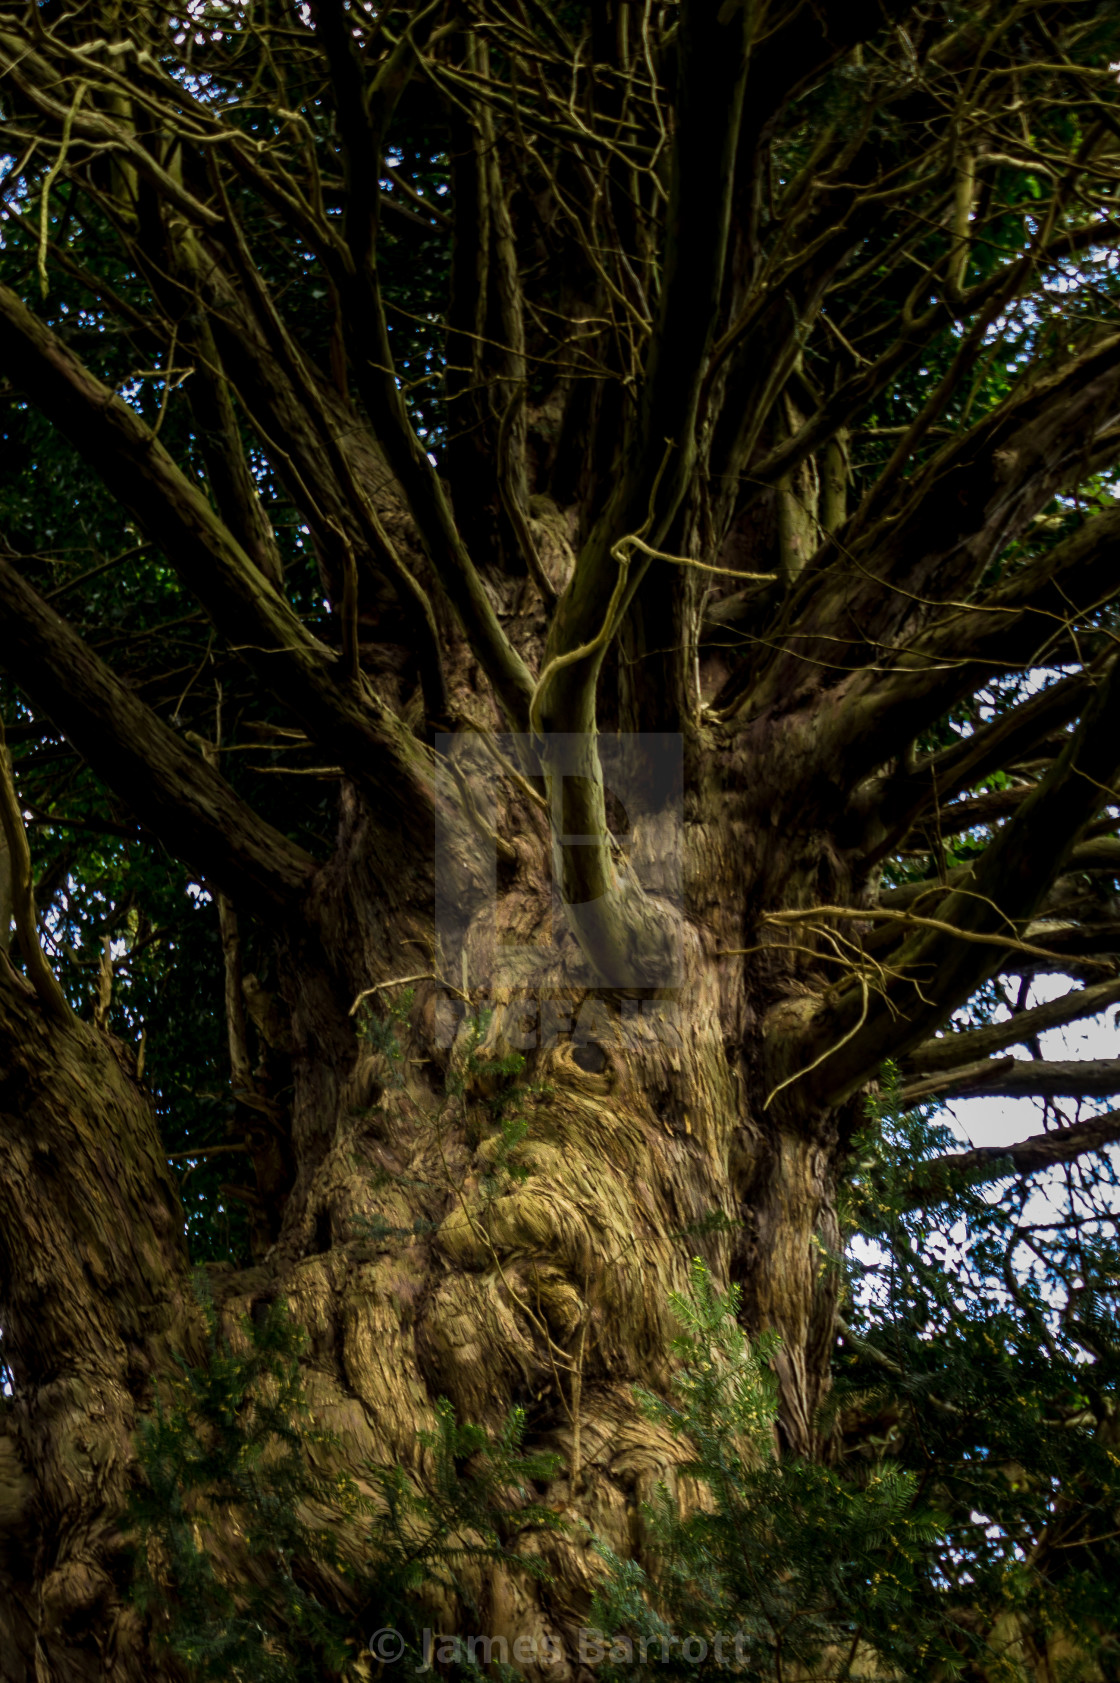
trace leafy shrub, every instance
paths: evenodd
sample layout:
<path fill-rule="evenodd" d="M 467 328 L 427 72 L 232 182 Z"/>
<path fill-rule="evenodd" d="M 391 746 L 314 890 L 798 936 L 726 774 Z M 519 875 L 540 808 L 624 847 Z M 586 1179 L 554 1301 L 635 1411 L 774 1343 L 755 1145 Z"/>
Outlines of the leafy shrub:
<path fill-rule="evenodd" d="M 203 1271 L 194 1278 L 207 1329 L 207 1357 L 196 1367 L 181 1361 L 172 1396 L 140 1427 L 138 1453 L 141 1480 L 132 1497 L 132 1521 L 136 1537 L 134 1595 L 151 1618 L 157 1640 L 194 1678 L 247 1683 L 299 1683 L 342 1672 L 352 1648 L 353 1626 L 321 1602 L 299 1575 L 308 1561 L 333 1562 L 329 1536 L 309 1525 L 300 1508 L 329 1499 L 332 1507 L 357 1508 L 358 1491 L 347 1479 L 328 1481 L 311 1469 L 304 1447 L 308 1441 L 326 1441 L 312 1424 L 302 1392 L 299 1358 L 305 1341 L 282 1304 L 272 1305 L 260 1320 L 245 1319 L 246 1350 L 236 1353 L 222 1334 Z M 254 1562 L 253 1574 L 238 1572 L 236 1593 L 226 1582 L 215 1560 L 233 1534 Z"/>
<path fill-rule="evenodd" d="M 609 1574 L 591 1614 L 602 1633 L 606 1675 L 702 1678 L 711 1675 L 781 1679 L 826 1670 L 830 1679 L 847 1677 L 861 1648 L 876 1651 L 895 1674 L 917 1661 L 926 1672 L 928 1633 L 914 1627 L 910 1597 L 928 1545 L 938 1534 L 938 1520 L 920 1501 L 916 1476 L 886 1463 L 874 1467 L 858 1484 L 827 1467 L 779 1457 L 775 1448 L 776 1384 L 768 1364 L 779 1344 L 774 1334 L 750 1344 L 738 1322 L 739 1291 L 718 1292 L 704 1263 L 694 1261 L 689 1294 L 671 1299 L 683 1330 L 674 1347 L 682 1362 L 671 1401 L 640 1392 L 647 1416 L 687 1441 L 693 1451 L 679 1470 L 699 1487 L 700 1501 L 685 1511 L 664 1485 L 647 1513 L 655 1565 L 650 1573 L 602 1548 Z"/>
<path fill-rule="evenodd" d="M 424 1587 L 441 1584 L 471 1608 L 469 1562 L 501 1560 L 541 1578 L 544 1564 L 517 1547 L 527 1532 L 560 1526 L 559 1517 L 533 1500 L 533 1483 L 554 1476 L 557 1457 L 523 1452 L 524 1414 L 515 1408 L 496 1433 L 457 1421 L 450 1402 L 439 1400 L 434 1428 L 419 1435 L 430 1456 L 430 1478 L 420 1490 L 401 1466 L 371 1466 L 361 1469 L 378 1496 L 364 1499 L 348 1474 L 316 1472 L 306 1453 L 309 1443 L 329 1447 L 333 1437 L 315 1427 L 303 1393 L 299 1360 L 306 1340 L 281 1303 L 243 1324 L 244 1348 L 235 1352 L 224 1336 L 202 1271 L 195 1278 L 207 1329 L 206 1358 L 196 1366 L 183 1362 L 172 1395 L 139 1430 L 140 1481 L 132 1499 L 135 1601 L 151 1618 L 156 1640 L 192 1679 L 242 1683 L 300 1683 L 355 1676 L 368 1631 L 388 1625 L 401 1634 L 401 1671 L 423 1665 Z M 361 1570 L 341 1559 L 331 1533 L 307 1517 L 316 1512 L 367 1523 Z M 472 1656 L 464 1655 L 458 1670 L 477 1674 Z M 324 1600 L 324 1585 L 333 1577 L 335 1594 Z"/>

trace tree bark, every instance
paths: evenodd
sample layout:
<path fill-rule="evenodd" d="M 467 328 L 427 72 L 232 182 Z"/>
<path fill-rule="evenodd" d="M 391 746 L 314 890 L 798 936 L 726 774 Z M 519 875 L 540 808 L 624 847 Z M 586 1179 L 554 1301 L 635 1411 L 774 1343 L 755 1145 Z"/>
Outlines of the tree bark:
<path fill-rule="evenodd" d="M 790 1450 L 812 1452 L 832 1343 L 832 1297 L 819 1246 L 834 1245 L 838 1129 L 827 1121 L 812 1140 L 769 1119 L 761 1063 L 728 1043 L 761 1013 L 717 955 L 744 916 L 726 889 L 737 870 L 713 813 L 695 827 L 687 863 L 697 897 L 720 906 L 719 927 L 683 923 L 683 985 L 634 997 L 564 985 L 560 965 L 533 1027 L 531 999 L 496 999 L 460 1096 L 449 1102 L 442 1069 L 459 1065 L 487 990 L 479 989 L 446 1050 L 446 989 L 422 979 L 410 1013 L 395 1023 L 400 1055 L 370 1050 L 350 1005 L 430 938 L 431 866 L 394 875 L 356 794 L 347 797 L 336 865 L 322 876 L 308 924 L 285 940 L 280 992 L 293 1078 L 287 1125 L 296 1169 L 275 1245 L 248 1274 L 214 1270 L 215 1295 L 229 1328 L 256 1303 L 284 1299 L 309 1336 L 306 1391 L 317 1423 L 339 1434 L 341 1463 L 357 1477 L 367 1459 L 420 1471 L 417 1430 L 433 1424 L 436 1398 L 449 1397 L 460 1418 L 497 1428 L 513 1403 L 528 1408 L 533 1445 L 557 1450 L 564 1465 L 547 1496 L 572 1528 L 542 1541 L 553 1584 L 516 1583 L 505 1566 L 482 1570 L 476 1588 L 491 1633 L 555 1638 L 573 1656 L 596 1576 L 580 1522 L 588 1519 L 616 1550 L 643 1553 L 642 1508 L 681 1451 L 643 1420 L 632 1387 L 665 1390 L 673 1367 L 670 1292 L 686 1290 L 690 1259 L 704 1256 L 718 1281 L 742 1281 L 749 1328 L 781 1333 L 782 1434 Z M 169 1374 L 173 1352 L 197 1350 L 178 1203 L 148 1103 L 124 1050 L 84 1023 L 54 1027 L 12 971 L 4 982 L 3 1164 L 0 1185 L 5 1251 L 4 1351 L 15 1385 L 7 1432 L 31 1491 L 9 1522 L 36 1537 L 9 1589 L 28 1619 L 0 1663 L 4 1679 L 32 1678 L 35 1643 L 59 1680 L 163 1675 L 120 1591 L 122 1505 L 133 1470 L 133 1433 Z M 484 1183 L 497 1143 L 489 1066 L 531 1040 L 509 1099 L 530 1124 L 516 1162 L 527 1174 L 491 1192 Z M 498 910 L 521 937 L 552 917 L 548 871 L 530 854 L 530 868 Z M 515 842 L 533 823 L 516 786 L 496 825 Z M 494 912 L 483 906 L 465 937 L 480 975 Z M 484 849 L 468 830 L 460 856 L 469 874 Z M 398 1235 L 372 1241 L 361 1234 L 375 1216 Z M 386 1019 L 384 992 L 372 997 L 372 1016 Z M 714 1213 L 726 1219 L 723 1232 L 703 1234 Z"/>
<path fill-rule="evenodd" d="M 4 1293 L 4 1354 L 12 1389 L 4 1417 L 5 1500 L 3 1505 L 6 1636 L 0 1666 L 4 1679 L 58 1678 L 69 1683 L 107 1675 L 136 1680 L 149 1676 L 140 1620 L 124 1594 L 121 1524 L 135 1456 L 134 1432 L 176 1350 L 190 1350 L 190 1315 L 183 1302 L 187 1262 L 179 1200 L 163 1152 L 150 1102 L 134 1078 L 126 1049 L 83 1023 L 51 1023 L 27 985 L 3 959 L 0 980 L 0 1117 L 0 1264 Z"/>

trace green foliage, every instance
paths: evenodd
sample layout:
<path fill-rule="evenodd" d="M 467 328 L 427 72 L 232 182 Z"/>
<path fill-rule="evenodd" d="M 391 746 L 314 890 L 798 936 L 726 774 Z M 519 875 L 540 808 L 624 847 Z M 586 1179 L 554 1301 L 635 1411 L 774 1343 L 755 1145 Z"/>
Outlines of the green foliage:
<path fill-rule="evenodd" d="M 388 1223 L 380 1212 L 369 1214 L 358 1212 L 350 1217 L 350 1234 L 355 1240 L 377 1243 L 405 1238 L 421 1238 L 437 1230 L 438 1223 L 422 1218 L 417 1218 L 409 1226 L 405 1227 Z"/>
<path fill-rule="evenodd" d="M 468 1022 L 464 1048 L 454 1068 L 448 1072 L 446 1084 L 447 1102 L 457 1106 L 463 1117 L 467 1141 L 472 1149 L 478 1149 L 486 1135 L 485 1153 L 488 1165 L 478 1188 L 486 1205 L 513 1184 L 525 1181 L 528 1171 L 516 1158 L 530 1131 L 530 1123 L 519 1107 L 525 1100 L 545 1098 L 550 1090 L 547 1084 L 522 1081 L 526 1059 L 516 1051 L 499 1056 L 482 1046 L 493 1012 L 486 1009 L 475 1012 Z"/>
<path fill-rule="evenodd" d="M 402 1658 L 405 1671 L 425 1665 L 422 1632 L 429 1620 L 420 1592 L 434 1584 L 451 1591 L 479 1624 L 480 1611 L 471 1587 L 470 1567 L 480 1562 L 501 1561 L 541 1581 L 548 1576 L 540 1557 L 520 1551 L 519 1540 L 530 1533 L 562 1528 L 560 1516 L 535 1500 L 534 1485 L 550 1480 L 560 1467 L 557 1455 L 524 1451 L 525 1413 L 514 1407 L 498 1431 L 491 1434 L 478 1425 L 458 1422 L 451 1404 L 444 1398 L 437 1403 L 435 1428 L 420 1433 L 420 1443 L 428 1454 L 422 1490 L 400 1465 L 366 1470 L 379 1493 L 379 1524 L 370 1537 L 377 1550 L 376 1576 L 366 1600 L 366 1623 L 396 1628 L 406 1644 Z M 472 1670 L 467 1656 L 463 1669 Z"/>
<path fill-rule="evenodd" d="M 464 1051 L 458 1068 L 448 1075 L 447 1092 L 454 1097 L 461 1097 L 478 1088 L 482 1089 L 480 1097 L 495 1116 L 507 1106 L 525 1066 L 524 1056 L 515 1052 L 498 1057 L 482 1050 L 482 1044 L 493 1017 L 492 1009 L 482 1009 L 475 1012 L 468 1022 Z"/>
<path fill-rule="evenodd" d="M 415 989 L 406 989 L 386 1005 L 383 1017 L 366 1012 L 359 1029 L 359 1035 L 370 1050 L 381 1055 L 386 1061 L 388 1072 L 388 1085 L 399 1090 L 404 1084 L 404 1052 L 399 1036 L 414 1002 Z"/>
<path fill-rule="evenodd" d="M 304 1341 L 281 1304 L 271 1306 L 260 1320 L 244 1322 L 245 1350 L 235 1351 L 223 1337 L 204 1274 L 195 1276 L 207 1331 L 207 1358 L 196 1367 L 182 1362 L 172 1395 L 140 1429 L 137 1452 L 142 1482 L 132 1498 L 132 1522 L 137 1535 L 135 1593 L 140 1606 L 151 1616 L 157 1641 L 197 1679 L 236 1679 L 240 1683 L 296 1683 L 342 1673 L 352 1647 L 353 1627 L 325 1606 L 306 1581 L 307 1562 L 334 1562 L 328 1532 L 314 1529 L 301 1510 L 308 1504 L 329 1502 L 335 1513 L 357 1508 L 357 1491 L 348 1479 L 328 1481 L 311 1470 L 305 1445 L 328 1441 L 313 1425 L 302 1393 L 299 1360 Z M 232 1587 L 215 1562 L 231 1545 L 231 1532 L 240 1535 L 253 1564 L 250 1572 L 237 1571 Z"/>
<path fill-rule="evenodd" d="M 979 1189 L 960 1177 L 930 1209 L 915 1207 L 910 1188 L 917 1165 L 960 1148 L 959 1138 L 925 1108 L 903 1108 L 898 1072 L 887 1066 L 863 1133 L 853 1143 L 853 1170 L 842 1216 L 847 1227 L 851 1325 L 838 1352 L 831 1412 L 849 1466 L 888 1453 L 897 1467 L 919 1477 L 945 1519 L 944 1535 L 913 1587 L 910 1619 L 942 1625 L 955 1667 L 995 1663 L 990 1644 L 1002 1620 L 1015 1620 L 1042 1649 L 1050 1638 L 1072 1637 L 1082 1666 L 1115 1666 L 1120 1650 L 1120 1615 L 1111 1588 L 1120 1573 L 1115 1517 L 1120 1501 L 1117 1418 L 1120 1354 L 1114 1331 L 1120 1306 L 1120 1254 L 1116 1232 L 1117 1170 L 1109 1156 L 1085 1159 L 1039 1181 L 1014 1177 Z M 961 1618 L 962 1602 L 976 1614 Z"/>
<path fill-rule="evenodd" d="M 670 1300 L 684 1330 L 674 1347 L 682 1362 L 670 1400 L 642 1394 L 648 1416 L 687 1442 L 692 1452 L 680 1470 L 699 1490 L 699 1501 L 684 1512 L 665 1486 L 646 1514 L 656 1567 L 651 1574 L 603 1549 L 610 1575 L 591 1618 L 609 1637 L 608 1672 L 633 1677 L 636 1656 L 642 1674 L 689 1677 L 727 1673 L 746 1678 L 778 1678 L 838 1656 L 835 1675 L 846 1675 L 861 1644 L 897 1670 L 929 1663 L 932 1629 L 912 1616 L 915 1586 L 939 1527 L 912 1473 L 883 1462 L 859 1478 L 776 1453 L 777 1387 L 769 1366 L 780 1346 L 773 1334 L 750 1344 L 738 1322 L 739 1292 L 719 1293 L 704 1263 L 693 1263 L 690 1295 Z"/>
<path fill-rule="evenodd" d="M 900 1097 L 902 1084 L 900 1072 L 894 1063 L 888 1060 L 881 1068 L 878 1088 L 864 1096 L 865 1124 L 853 1138 L 849 1150 L 849 1172 L 842 1189 L 839 1210 L 842 1228 L 865 1236 L 890 1240 L 903 1230 L 904 1219 L 911 1207 L 910 1187 L 915 1167 L 920 1163 L 957 1150 L 960 1142 L 950 1126 L 937 1119 L 935 1106 L 926 1105 L 903 1111 Z M 970 1202 L 970 1213 L 977 1213 L 983 1200 L 976 1198 Z"/>
<path fill-rule="evenodd" d="M 741 1231 L 743 1223 L 729 1216 L 726 1211 L 720 1208 L 711 1208 L 700 1217 L 670 1232 L 669 1237 L 680 1241 L 715 1238 L 721 1236 L 732 1237 Z"/>
<path fill-rule="evenodd" d="M 540 1558 L 522 1553 L 518 1543 L 530 1532 L 560 1528 L 561 1518 L 535 1499 L 534 1486 L 556 1474 L 557 1456 L 524 1451 L 525 1413 L 514 1408 L 496 1432 L 458 1422 L 449 1402 L 438 1401 L 434 1428 L 418 1434 L 426 1464 L 422 1489 L 404 1467 L 369 1465 L 361 1470 L 375 1497 L 363 1497 L 348 1474 L 315 1470 L 308 1448 L 330 1451 L 335 1439 L 315 1425 L 303 1392 L 300 1364 L 305 1340 L 281 1303 L 244 1322 L 238 1350 L 223 1337 L 204 1273 L 194 1277 L 207 1335 L 206 1357 L 198 1366 L 182 1362 L 172 1393 L 138 1432 L 139 1483 L 131 1498 L 135 1600 L 151 1619 L 157 1642 L 196 1680 L 234 1680 L 238 1683 L 293 1683 L 351 1675 L 368 1630 L 387 1626 L 400 1633 L 405 1667 L 423 1665 L 422 1631 L 430 1619 L 421 1592 L 438 1583 L 476 1613 L 469 1569 L 474 1562 L 500 1560 L 539 1579 L 546 1575 Z M 350 1523 L 361 1563 L 343 1558 L 336 1528 Z M 461 1670 L 478 1672 L 465 1655 Z"/>

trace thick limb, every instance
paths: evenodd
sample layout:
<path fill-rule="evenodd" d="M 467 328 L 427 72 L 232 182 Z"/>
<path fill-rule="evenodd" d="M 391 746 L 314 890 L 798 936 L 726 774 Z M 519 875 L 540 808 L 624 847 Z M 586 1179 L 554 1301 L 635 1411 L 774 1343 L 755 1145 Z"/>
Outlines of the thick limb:
<path fill-rule="evenodd" d="M 907 1200 L 911 1207 L 917 1208 L 944 1201 L 961 1183 L 984 1184 L 1012 1175 L 1024 1176 L 1077 1160 L 1120 1140 L 1120 1115 L 1115 1112 L 1034 1136 L 1006 1148 L 983 1147 L 945 1155 L 922 1164 L 915 1170 L 908 1189 Z"/>
<path fill-rule="evenodd" d="M 216 624 L 265 684 L 351 772 L 375 791 L 384 781 L 403 794 L 410 780 L 385 735 L 372 720 L 366 707 L 343 682 L 336 655 L 305 629 L 297 615 L 244 552 L 199 489 L 188 480 L 137 413 L 91 375 L 67 347 L 36 318 L 9 289 L 0 286 L 0 361 L 12 378 L 71 441 L 110 490 L 150 534 Z"/>
<path fill-rule="evenodd" d="M 1048 1098 L 1110 1097 L 1120 1091 L 1120 1063 L 1116 1060 L 1047 1060 L 1006 1058 L 985 1059 L 972 1066 L 936 1073 L 913 1081 L 904 1088 L 902 1097 L 905 1103 L 918 1103 L 935 1096 L 945 1100 L 967 1096 L 1030 1097 Z"/>
<path fill-rule="evenodd" d="M 1014 1014 L 1010 1019 L 961 1033 L 951 1033 L 925 1043 L 914 1050 L 906 1061 L 906 1070 L 917 1075 L 933 1075 L 938 1072 L 951 1072 L 1015 1045 L 1024 1044 L 1044 1032 L 1098 1014 L 1120 1000 L 1120 981 L 1109 981 L 1082 988 L 1072 988 L 1060 998 Z"/>
<path fill-rule="evenodd" d="M 129 805 L 139 819 L 170 847 L 240 902 L 270 912 L 297 906 L 312 884 L 314 861 L 259 816 L 86 646 L 85 642 L 30 587 L 10 560 L 0 556 L 0 662 L 44 709 L 92 767 Z"/>

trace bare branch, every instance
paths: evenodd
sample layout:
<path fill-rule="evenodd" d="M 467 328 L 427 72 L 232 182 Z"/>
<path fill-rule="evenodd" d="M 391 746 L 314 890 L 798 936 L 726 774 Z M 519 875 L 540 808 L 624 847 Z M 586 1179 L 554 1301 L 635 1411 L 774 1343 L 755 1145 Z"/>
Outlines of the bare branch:
<path fill-rule="evenodd" d="M 3 835 L 10 886 L 10 908 L 28 977 L 43 1008 L 54 1021 L 65 1024 L 72 1018 L 70 1007 L 41 947 L 38 936 L 30 852 L 12 774 L 11 763 L 0 722 L 0 825 Z"/>
<path fill-rule="evenodd" d="M 1108 1097 L 1120 1092 L 1120 1059 L 1057 1061 L 1008 1057 L 981 1061 L 961 1068 L 942 1072 L 905 1085 L 900 1100 L 908 1106 L 936 1097 L 945 1100 L 967 1096 L 1030 1097 Z"/>
<path fill-rule="evenodd" d="M 942 1071 L 954 1072 L 966 1064 L 970 1065 L 1010 1046 L 1027 1043 L 1045 1031 L 1098 1014 L 1120 1001 L 1120 981 L 1110 981 L 1083 988 L 1074 988 L 1059 998 L 1014 1014 L 1009 1020 L 990 1024 L 978 1029 L 947 1034 L 915 1048 L 905 1063 L 906 1072 L 921 1075 Z"/>
<path fill-rule="evenodd" d="M 1007 1148 L 983 1147 L 949 1154 L 918 1165 L 907 1189 L 907 1201 L 914 1209 L 944 1201 L 961 1185 L 986 1184 L 1012 1175 L 1027 1176 L 1080 1158 L 1120 1141 L 1120 1113 L 1110 1113 L 1030 1137 Z"/>

